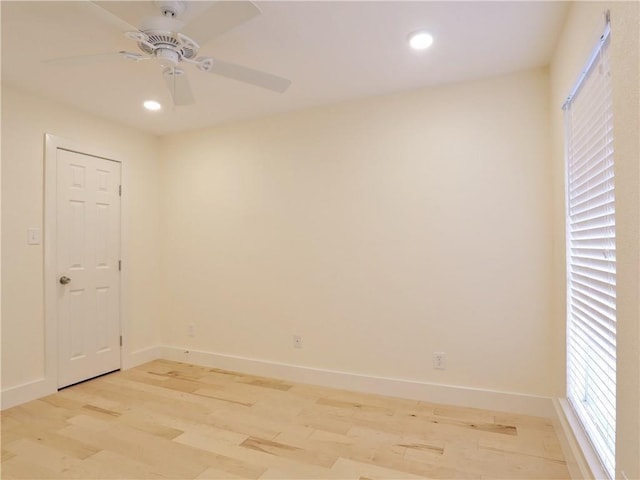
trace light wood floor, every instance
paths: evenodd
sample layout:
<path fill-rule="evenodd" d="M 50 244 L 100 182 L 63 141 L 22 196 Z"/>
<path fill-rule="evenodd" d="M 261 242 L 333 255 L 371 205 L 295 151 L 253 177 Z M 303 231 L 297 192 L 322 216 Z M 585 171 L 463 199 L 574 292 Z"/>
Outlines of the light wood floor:
<path fill-rule="evenodd" d="M 303 385 L 167 361 L 155 361 L 137 368 L 108 375 L 61 391 L 56 394 L 2 412 L 2 478 L 142 478 L 357 479 L 464 478 L 570 478 L 554 428 L 547 419 L 480 410 L 459 408 Z"/>

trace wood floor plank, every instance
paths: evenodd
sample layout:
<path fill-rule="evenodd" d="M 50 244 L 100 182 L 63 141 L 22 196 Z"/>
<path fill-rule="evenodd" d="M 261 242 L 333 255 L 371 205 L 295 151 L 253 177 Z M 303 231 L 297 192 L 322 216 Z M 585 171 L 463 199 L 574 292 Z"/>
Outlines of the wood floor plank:
<path fill-rule="evenodd" d="M 30 458 L 30 461 L 41 468 L 51 470 L 62 477 L 66 472 L 73 471 L 82 462 L 78 458 L 65 454 L 48 446 L 41 444 L 35 440 L 29 438 L 25 438 L 10 443 L 4 446 L 9 452 L 15 455 L 15 458 Z"/>
<path fill-rule="evenodd" d="M 3 478 L 22 479 L 26 479 L 30 480 L 37 479 L 57 479 L 62 477 L 59 473 L 37 463 L 32 461 L 27 457 L 19 456 L 21 457 L 14 457 L 2 462 L 2 468 L 1 470 Z M 70 476 L 66 478 L 76 478 L 71 476 Z"/>
<path fill-rule="evenodd" d="M 216 468 L 210 467 L 199 475 L 196 479 L 217 480 L 230 480 L 241 479 L 244 477 L 240 476 L 231 474 L 230 473 Z"/>
<path fill-rule="evenodd" d="M 391 479 L 421 479 L 423 477 L 391 469 L 381 466 L 349 459 L 340 458 L 333 467 L 333 471 L 348 478 Z"/>
<path fill-rule="evenodd" d="M 88 478 L 265 479 L 337 479 L 492 478 L 497 479 L 570 478 L 555 429 L 549 419 L 429 403 L 295 383 L 158 359 L 130 370 L 104 376 L 63 390 L 45 398 L 5 410 L 0 415 L 2 434 L 2 478 Z"/>
<path fill-rule="evenodd" d="M 248 448 L 225 442 L 213 441 L 205 441 L 201 438 L 190 437 L 188 440 L 192 445 L 215 453 L 239 460 L 243 461 L 249 465 L 259 465 L 266 469 L 260 477 L 261 478 L 268 471 L 274 472 L 287 473 L 280 478 L 303 478 L 307 476 L 318 479 L 330 478 L 334 478 L 330 473 L 329 469 L 313 464 L 302 462 L 297 459 L 283 457 L 257 449 Z"/>
<path fill-rule="evenodd" d="M 107 450 L 102 450 L 90 457 L 89 457 L 82 462 L 73 473 L 76 478 L 89 479 L 130 479 L 134 480 L 141 479 L 164 479 L 168 478 L 153 465 L 145 464 Z"/>

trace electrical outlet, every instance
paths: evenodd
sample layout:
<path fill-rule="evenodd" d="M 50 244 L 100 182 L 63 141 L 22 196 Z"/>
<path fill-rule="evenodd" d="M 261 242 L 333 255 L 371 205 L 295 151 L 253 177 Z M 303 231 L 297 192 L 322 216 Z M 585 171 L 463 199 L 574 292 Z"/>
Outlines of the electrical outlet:
<path fill-rule="evenodd" d="M 188 334 L 190 337 L 194 337 L 195 335 L 195 324 L 189 324 L 188 327 Z"/>
<path fill-rule="evenodd" d="M 297 335 L 294 335 L 293 338 L 293 347 L 298 349 L 302 348 L 302 340 L 301 336 Z"/>
<path fill-rule="evenodd" d="M 436 369 L 444 370 L 446 362 L 445 363 L 446 357 L 444 352 L 434 352 L 433 355 L 433 368 Z"/>

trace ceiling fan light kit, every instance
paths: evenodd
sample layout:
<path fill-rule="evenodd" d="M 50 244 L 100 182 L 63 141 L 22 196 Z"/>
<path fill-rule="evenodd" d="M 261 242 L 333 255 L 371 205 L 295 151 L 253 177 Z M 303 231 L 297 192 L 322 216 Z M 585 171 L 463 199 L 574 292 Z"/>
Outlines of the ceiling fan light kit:
<path fill-rule="evenodd" d="M 174 66 L 178 64 L 182 60 L 179 53 L 169 48 L 160 47 L 154 52 L 154 56 L 162 68 Z"/>
<path fill-rule="evenodd" d="M 121 2 L 98 1 L 93 3 L 110 14 L 116 16 L 121 23 L 139 26 L 123 33 L 127 38 L 136 42 L 138 48 L 142 53 L 120 51 L 115 54 L 132 61 L 157 60 L 173 101 L 174 105 L 187 105 L 194 102 L 186 71 L 178 66 L 182 63 L 194 65 L 201 71 L 218 75 L 281 93 L 288 89 L 291 82 L 284 78 L 250 68 L 228 62 L 218 61 L 208 56 L 198 56 L 200 45 L 194 38 L 200 36 L 207 41 L 213 36 L 219 35 L 249 20 L 261 12 L 252 2 L 244 0 L 217 2 L 209 2 L 177 0 Z M 51 60 L 46 63 L 54 64 L 57 60 Z M 69 61 L 67 57 L 60 61 Z"/>

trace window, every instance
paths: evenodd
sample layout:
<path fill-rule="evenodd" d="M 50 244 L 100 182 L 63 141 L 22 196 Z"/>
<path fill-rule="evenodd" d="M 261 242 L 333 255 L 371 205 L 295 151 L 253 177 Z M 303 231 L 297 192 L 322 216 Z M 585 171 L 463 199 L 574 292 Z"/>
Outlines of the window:
<path fill-rule="evenodd" d="M 572 93 L 563 107 L 565 112 L 567 210 L 566 221 L 567 243 L 567 397 L 609 476 L 615 478 L 616 369 L 616 269 L 613 132 L 611 82 L 609 64 L 609 25 L 605 32 Z"/>

